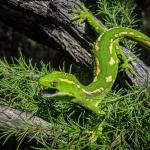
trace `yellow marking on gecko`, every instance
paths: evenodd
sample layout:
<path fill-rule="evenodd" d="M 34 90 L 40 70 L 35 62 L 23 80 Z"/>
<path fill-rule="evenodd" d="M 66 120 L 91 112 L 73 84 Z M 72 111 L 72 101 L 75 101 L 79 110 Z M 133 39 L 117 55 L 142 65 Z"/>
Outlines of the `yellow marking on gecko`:
<path fill-rule="evenodd" d="M 80 85 L 78 84 L 75 85 L 79 88 L 80 88 Z"/>
<path fill-rule="evenodd" d="M 115 38 L 118 38 L 119 35 L 117 34 L 113 36 L 117 37 Z"/>
<path fill-rule="evenodd" d="M 120 36 L 128 34 L 127 32 L 123 32 L 119 33 L 115 35 L 113 35 L 117 38 Z"/>
<path fill-rule="evenodd" d="M 150 45 L 150 42 L 149 41 L 145 41 L 146 44 Z"/>
<path fill-rule="evenodd" d="M 96 42 L 95 46 L 95 50 L 98 51 L 99 49 L 98 42 Z"/>
<path fill-rule="evenodd" d="M 67 79 L 59 78 L 60 81 L 65 82 L 71 84 L 76 84 L 72 81 Z"/>
<path fill-rule="evenodd" d="M 120 27 L 112 27 L 114 28 L 110 28 L 105 31 L 110 31 L 114 29 L 118 29 Z"/>
<path fill-rule="evenodd" d="M 111 57 L 109 63 L 110 66 L 114 65 L 116 63 L 113 57 Z"/>
<path fill-rule="evenodd" d="M 104 33 L 103 33 L 98 37 L 97 42 L 100 42 L 101 41 L 101 37 L 102 37 Z"/>
<path fill-rule="evenodd" d="M 98 59 L 96 58 L 95 62 L 96 64 L 96 74 L 94 79 L 93 82 L 96 82 L 98 80 L 98 76 L 100 72 L 100 65 L 99 67 L 100 64 Z"/>
<path fill-rule="evenodd" d="M 111 43 L 109 47 L 110 54 L 112 54 L 113 43 Z"/>
<path fill-rule="evenodd" d="M 134 33 L 133 32 L 129 32 L 130 35 L 134 35 Z"/>
<path fill-rule="evenodd" d="M 100 93 L 104 91 L 104 89 L 105 88 L 101 87 L 95 90 L 91 91 L 90 91 L 83 89 L 82 90 L 83 92 L 89 95 L 91 95 L 95 93 Z"/>
<path fill-rule="evenodd" d="M 67 79 L 59 78 L 60 81 L 64 82 L 75 85 L 79 88 L 81 88 L 79 84 L 77 84 L 72 81 Z"/>
<path fill-rule="evenodd" d="M 125 34 L 126 35 L 129 33 L 127 32 L 122 32 L 118 34 L 122 35 Z"/>
<path fill-rule="evenodd" d="M 106 77 L 105 78 L 106 82 L 109 83 L 107 82 L 112 82 L 113 80 L 112 81 L 112 76 L 111 75 Z"/>
<path fill-rule="evenodd" d="M 101 36 L 102 37 L 104 33 L 102 33 L 98 38 L 95 45 L 95 50 L 98 51 L 99 51 L 99 46 L 98 45 L 101 40 Z"/>
<path fill-rule="evenodd" d="M 137 36 L 138 38 L 142 38 L 142 36 Z"/>

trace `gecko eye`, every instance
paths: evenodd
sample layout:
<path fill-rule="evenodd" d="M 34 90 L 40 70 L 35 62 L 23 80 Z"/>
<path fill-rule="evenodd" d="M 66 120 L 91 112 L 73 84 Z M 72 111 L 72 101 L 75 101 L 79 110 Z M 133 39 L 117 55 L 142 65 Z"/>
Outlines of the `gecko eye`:
<path fill-rule="evenodd" d="M 59 82 L 54 81 L 50 83 L 52 87 L 55 87 L 53 88 L 57 87 L 58 83 Z"/>

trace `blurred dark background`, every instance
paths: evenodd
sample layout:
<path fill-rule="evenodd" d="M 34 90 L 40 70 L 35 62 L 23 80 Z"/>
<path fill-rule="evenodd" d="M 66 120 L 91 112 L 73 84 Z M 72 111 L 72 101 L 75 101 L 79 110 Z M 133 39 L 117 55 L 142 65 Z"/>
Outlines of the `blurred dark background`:
<path fill-rule="evenodd" d="M 135 0 L 137 8 L 136 6 L 136 12 L 140 15 L 142 22 L 143 25 L 142 28 L 145 33 L 150 36 L 150 0 Z"/>
<path fill-rule="evenodd" d="M 53 66 L 55 67 L 59 65 L 64 58 L 63 54 L 61 54 L 58 52 L 49 48 L 45 45 L 43 45 L 34 41 L 18 32 L 12 28 L 0 21 L 0 58 L 4 58 L 10 62 L 11 61 L 11 57 L 16 57 L 16 58 L 20 56 L 20 51 L 24 57 L 25 56 L 26 59 L 32 59 L 32 62 L 38 64 L 41 60 L 46 63 L 50 61 L 52 65 Z"/>

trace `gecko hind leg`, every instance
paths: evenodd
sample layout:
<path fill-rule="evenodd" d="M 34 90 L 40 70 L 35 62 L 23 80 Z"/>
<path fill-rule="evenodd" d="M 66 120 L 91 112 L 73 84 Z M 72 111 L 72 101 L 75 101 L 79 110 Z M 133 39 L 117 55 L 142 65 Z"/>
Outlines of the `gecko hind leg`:
<path fill-rule="evenodd" d="M 85 133 L 90 135 L 89 140 L 90 143 L 94 143 L 97 142 L 98 139 L 100 139 L 104 144 L 106 140 L 106 138 L 103 133 L 103 128 L 105 125 L 105 121 L 101 121 L 103 122 L 98 123 L 94 128 L 92 131 L 88 130 L 83 131 L 85 132 Z"/>
<path fill-rule="evenodd" d="M 116 44 L 113 45 L 117 45 L 116 46 L 115 50 L 116 49 L 117 56 L 118 54 L 119 60 L 120 58 L 122 62 L 123 62 L 120 67 L 120 70 L 118 71 L 122 71 L 120 72 L 127 70 L 125 69 L 129 69 L 130 73 L 134 76 L 136 76 L 136 73 L 134 69 L 130 64 L 130 62 L 132 62 L 136 60 L 136 58 L 132 58 L 132 57 L 127 58 L 123 51 L 122 50 L 118 43 L 118 41 L 115 41 Z"/>
<path fill-rule="evenodd" d="M 136 60 L 135 58 L 130 57 L 125 60 L 124 61 L 122 65 L 121 66 L 120 72 L 121 71 L 125 71 L 123 70 L 129 69 L 129 71 L 130 71 L 132 75 L 136 76 L 136 72 L 135 71 L 131 65 L 129 63 Z"/>

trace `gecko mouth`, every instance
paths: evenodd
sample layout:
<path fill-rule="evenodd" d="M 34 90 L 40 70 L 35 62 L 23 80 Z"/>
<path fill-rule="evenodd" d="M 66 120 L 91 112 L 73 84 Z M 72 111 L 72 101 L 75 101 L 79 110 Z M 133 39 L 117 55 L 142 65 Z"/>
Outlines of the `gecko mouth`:
<path fill-rule="evenodd" d="M 59 96 L 64 95 L 66 95 L 66 93 L 62 92 L 57 89 L 53 88 L 46 88 L 48 89 L 44 88 L 40 88 L 40 94 L 44 97 L 53 97 L 61 95 Z"/>

